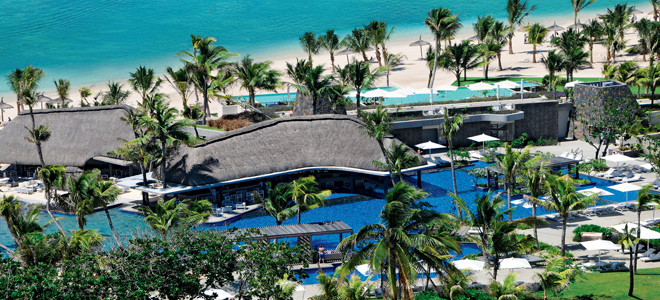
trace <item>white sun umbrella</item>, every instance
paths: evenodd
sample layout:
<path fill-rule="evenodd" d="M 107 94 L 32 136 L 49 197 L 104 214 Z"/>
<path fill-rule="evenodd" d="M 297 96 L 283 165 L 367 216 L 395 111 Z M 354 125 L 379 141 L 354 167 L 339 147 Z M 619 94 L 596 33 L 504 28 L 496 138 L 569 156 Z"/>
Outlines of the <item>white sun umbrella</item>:
<path fill-rule="evenodd" d="M 612 243 L 611 241 L 605 240 L 595 240 L 593 241 L 581 242 L 581 244 L 586 250 L 595 251 L 599 251 L 598 256 L 598 261 L 600 264 L 600 259 L 601 251 L 608 251 L 617 250 L 621 248 L 616 244 Z"/>
<path fill-rule="evenodd" d="M 468 89 L 469 89 L 473 91 L 490 90 L 495 89 L 495 86 L 492 85 L 487 83 L 481 82 L 478 83 L 467 85 Z"/>
<path fill-rule="evenodd" d="M 438 93 L 442 91 L 446 92 L 445 93 L 445 98 L 447 98 L 448 91 L 455 91 L 459 88 L 457 86 L 447 85 L 442 85 L 432 88 L 433 92 Z"/>
<path fill-rule="evenodd" d="M 204 290 L 204 294 L 208 296 L 213 296 L 214 292 L 217 295 L 215 299 L 221 300 L 224 299 L 230 299 L 234 297 L 234 296 L 225 291 L 221 289 L 209 289 L 205 291 Z M 195 298 L 198 299 L 202 299 L 200 298 Z"/>
<path fill-rule="evenodd" d="M 469 270 L 478 271 L 483 270 L 485 263 L 486 262 L 475 260 L 455 260 L 457 261 L 452 261 L 452 263 L 457 269 L 464 270 Z"/>
<path fill-rule="evenodd" d="M 616 162 L 618 167 L 620 162 L 633 161 L 635 161 L 635 159 L 631 157 L 626 156 L 621 154 L 616 154 L 614 155 L 608 155 L 602 158 L 604 159 L 604 160 L 612 162 Z"/>
<path fill-rule="evenodd" d="M 495 137 L 490 136 L 485 134 L 481 134 L 476 136 L 468 137 L 468 139 L 477 142 L 482 142 L 483 144 L 483 148 L 485 151 L 485 142 L 492 141 L 499 141 L 499 139 Z"/>
<path fill-rule="evenodd" d="M 500 82 L 492 84 L 496 87 L 510 89 L 512 88 L 516 88 L 520 87 L 520 84 L 509 80 L 507 80 Z"/>
<path fill-rule="evenodd" d="M 595 194 L 599 196 L 610 196 L 615 194 L 599 188 L 594 187 L 589 189 L 579 190 L 578 192 L 587 196 L 589 196 Z"/>
<path fill-rule="evenodd" d="M 532 268 L 528 260 L 523 258 L 508 258 L 500 260 L 500 268 L 503 269 L 530 269 Z"/>
<path fill-rule="evenodd" d="M 423 150 L 428 150 L 430 151 L 429 156 L 433 155 L 432 154 L 432 150 L 435 149 L 441 149 L 446 148 L 445 146 L 440 144 L 429 141 L 428 142 L 422 143 L 415 145 L 415 147 L 416 147 Z"/>
<path fill-rule="evenodd" d="M 356 92 L 355 90 L 350 92 L 346 95 L 349 97 L 356 97 L 357 95 L 357 90 Z"/>
<path fill-rule="evenodd" d="M 363 264 L 356 266 L 356 268 L 355 269 L 361 274 L 365 276 L 371 276 L 372 274 L 372 272 L 368 264 Z"/>
<path fill-rule="evenodd" d="M 381 89 L 374 89 L 363 93 L 362 96 L 370 98 L 385 97 L 389 95 L 389 92 L 386 91 Z"/>
<path fill-rule="evenodd" d="M 660 233 L 642 226 L 641 228 L 635 223 L 628 222 L 628 223 L 621 224 L 615 225 L 610 227 L 622 233 L 627 225 L 629 231 L 634 233 L 635 237 L 637 234 L 638 227 L 640 230 L 640 238 L 649 240 L 654 239 L 660 239 Z"/>
<path fill-rule="evenodd" d="M 565 84 L 565 88 L 574 88 L 576 84 L 580 83 L 584 83 L 583 82 L 579 80 L 575 80 Z"/>
<path fill-rule="evenodd" d="M 4 122 L 4 111 L 5 109 L 9 109 L 13 108 L 13 106 L 9 104 L 5 103 L 3 98 L 0 98 L 0 116 L 1 114 L 0 121 L 3 122 Z"/>
<path fill-rule="evenodd" d="M 628 192 L 631 191 L 637 191 L 642 189 L 643 188 L 639 186 L 634 184 L 628 183 L 617 184 L 619 185 L 610 186 L 609 188 L 622 192 L 624 192 L 626 195 L 626 203 L 628 200 Z"/>

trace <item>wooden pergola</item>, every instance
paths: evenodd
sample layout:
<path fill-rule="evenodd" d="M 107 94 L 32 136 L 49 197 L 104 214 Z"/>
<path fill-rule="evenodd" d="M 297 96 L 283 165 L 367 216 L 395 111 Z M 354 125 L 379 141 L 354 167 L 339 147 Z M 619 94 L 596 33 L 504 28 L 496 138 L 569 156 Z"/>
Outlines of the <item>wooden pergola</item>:
<path fill-rule="evenodd" d="M 259 235 L 255 235 L 253 239 L 268 239 L 266 240 L 289 238 L 295 237 L 302 238 L 308 238 L 311 242 L 311 237 L 319 235 L 339 234 L 339 240 L 341 241 L 345 233 L 353 234 L 353 229 L 342 221 L 325 221 L 327 222 L 322 222 L 298 224 L 274 226 L 251 228 L 259 230 Z"/>

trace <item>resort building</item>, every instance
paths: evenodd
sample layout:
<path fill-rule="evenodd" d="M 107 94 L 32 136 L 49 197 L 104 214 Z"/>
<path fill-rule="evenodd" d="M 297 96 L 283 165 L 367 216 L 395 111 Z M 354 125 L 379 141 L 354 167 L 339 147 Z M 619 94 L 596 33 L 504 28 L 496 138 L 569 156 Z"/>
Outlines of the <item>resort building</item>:
<path fill-rule="evenodd" d="M 41 125 L 47 126 L 52 133 L 47 142 L 42 143 L 43 156 L 46 164 L 51 165 L 62 165 L 67 167 L 67 172 L 74 173 L 95 168 L 100 169 L 103 177 L 124 177 L 134 174 L 132 163 L 111 156 L 107 153 L 124 145 L 122 140 L 131 140 L 135 138 L 131 127 L 121 120 L 131 108 L 127 106 L 102 106 L 98 107 L 34 110 L 34 119 L 37 127 Z M 0 132 L 0 163 L 12 165 L 11 172 L 15 172 L 15 176 L 32 177 L 40 162 L 36 145 L 25 138 L 29 135 L 28 128 L 32 128 L 32 122 L 29 112 L 23 112 L 5 126 Z"/>

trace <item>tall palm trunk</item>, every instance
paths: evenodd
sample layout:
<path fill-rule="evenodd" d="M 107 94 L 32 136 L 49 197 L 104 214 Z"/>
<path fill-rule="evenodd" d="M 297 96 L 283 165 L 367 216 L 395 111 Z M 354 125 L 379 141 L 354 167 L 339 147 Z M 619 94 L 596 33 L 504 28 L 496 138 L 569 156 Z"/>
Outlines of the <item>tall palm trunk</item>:
<path fill-rule="evenodd" d="M 633 296 L 634 286 L 634 272 L 633 268 L 630 268 L 629 273 L 629 287 L 628 296 L 632 297 Z M 630 262 L 630 266 L 634 265 L 633 264 L 633 260 L 632 247 L 629 247 L 630 252 L 629 256 Z"/>
<path fill-rule="evenodd" d="M 56 217 L 52 213 L 50 208 L 52 193 L 50 188 L 46 190 L 46 197 L 47 201 L 46 210 L 53 221 L 54 219 L 54 221 L 58 228 L 60 232 L 63 236 L 65 236 L 65 232 L 63 229 L 63 228 Z"/>
<path fill-rule="evenodd" d="M 567 217 L 562 216 L 562 230 L 561 249 L 561 256 L 563 257 L 565 256 L 566 248 L 566 239 L 565 241 L 566 235 L 567 221 Z"/>
<path fill-rule="evenodd" d="M 488 80 L 488 77 L 489 65 L 486 65 L 484 68 L 484 74 L 485 80 Z"/>
<path fill-rule="evenodd" d="M 364 49 L 361 51 L 362 57 L 363 55 L 363 59 L 366 63 L 367 62 L 369 61 L 366 54 L 366 51 Z"/>
<path fill-rule="evenodd" d="M 511 187 L 512 185 L 511 180 L 507 180 L 507 182 L 505 183 L 507 186 L 507 209 L 511 209 Z M 512 214 L 510 211 L 508 214 L 509 221 L 512 221 Z"/>
<path fill-rule="evenodd" d="M 206 124 L 207 116 L 210 115 L 210 109 L 208 106 L 208 78 L 205 78 L 203 86 L 203 91 L 204 109 L 205 113 L 204 114 L 202 117 L 202 120 L 204 124 Z"/>
<path fill-rule="evenodd" d="M 458 195 L 456 180 L 455 169 L 453 152 L 452 151 L 452 143 L 449 141 L 449 137 L 447 143 L 448 147 L 450 156 L 450 167 L 452 175 L 453 190 L 455 195 Z M 462 219 L 462 212 L 458 205 L 456 207 L 459 217 L 459 219 Z"/>
<path fill-rule="evenodd" d="M 332 50 L 330 50 L 330 54 L 332 69 L 333 74 L 335 71 L 335 62 L 334 51 Z"/>
<path fill-rule="evenodd" d="M 495 55 L 497 55 L 498 63 L 498 70 L 501 71 L 503 70 L 501 58 L 501 51 L 497 51 L 499 52 Z"/>
<path fill-rule="evenodd" d="M 380 68 L 382 66 L 381 53 L 379 49 L 379 47 L 377 43 L 375 46 L 375 49 L 377 60 Z"/>
<path fill-rule="evenodd" d="M 536 222 L 534 222 L 533 227 L 533 234 L 535 241 L 536 247 L 539 248 L 539 243 L 538 239 L 537 226 Z M 537 207 L 536 203 L 534 203 L 532 204 L 533 214 L 533 218 L 536 219 L 537 215 L 537 210 L 536 212 Z"/>
<path fill-rule="evenodd" d="M 434 63 L 432 69 L 432 77 L 427 88 L 431 88 L 433 86 L 436 74 L 438 58 L 439 54 L 440 41 L 436 35 L 435 42 L 435 50 Z"/>
<path fill-rule="evenodd" d="M 358 88 L 356 91 L 356 106 L 359 108 L 361 105 L 360 101 L 361 99 L 361 88 Z"/>
<path fill-rule="evenodd" d="M 248 89 L 249 99 L 249 104 L 254 107 L 255 105 L 255 93 L 256 95 L 254 88 L 249 87 Z"/>
<path fill-rule="evenodd" d="M 146 186 L 147 182 L 147 171 L 145 166 L 141 165 L 140 166 L 143 179 L 143 186 Z M 149 197 L 147 192 L 142 192 L 143 205 L 148 207 L 150 206 L 150 202 Z"/>
<path fill-rule="evenodd" d="M 634 263 L 634 273 L 637 274 L 637 261 L 639 249 L 639 242 L 635 244 Z M 637 209 L 638 221 L 637 239 L 639 240 L 640 238 L 641 230 L 638 229 L 641 228 L 641 207 Z M 633 265 L 630 266 L 633 267 Z"/>
<path fill-rule="evenodd" d="M 509 48 L 509 53 L 510 55 L 513 54 L 512 45 L 512 41 L 513 35 L 510 35 L 508 38 L 509 42 L 508 40 Z"/>
<path fill-rule="evenodd" d="M 590 61 L 593 65 L 593 42 L 589 42 L 590 59 Z"/>
<path fill-rule="evenodd" d="M 106 216 L 108 220 L 109 226 L 112 232 L 114 238 L 117 243 L 118 247 L 120 244 L 120 242 L 117 235 L 112 222 L 108 209 L 106 204 L 102 204 L 104 205 L 102 206 L 105 212 Z"/>
<path fill-rule="evenodd" d="M 161 141 L 162 149 L 162 154 L 161 173 L 163 189 L 165 189 L 167 188 L 166 181 L 166 173 L 165 175 L 166 169 L 166 162 L 167 164 L 166 155 L 166 143 L 165 141 Z"/>
<path fill-rule="evenodd" d="M 533 44 L 533 63 L 534 63 L 538 62 L 536 60 L 536 44 Z"/>

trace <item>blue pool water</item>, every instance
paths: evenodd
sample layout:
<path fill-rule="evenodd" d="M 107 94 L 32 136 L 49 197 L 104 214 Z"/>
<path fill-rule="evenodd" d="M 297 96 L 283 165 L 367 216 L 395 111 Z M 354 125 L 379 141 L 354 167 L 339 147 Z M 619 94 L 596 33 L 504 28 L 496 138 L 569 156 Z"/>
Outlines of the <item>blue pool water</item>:
<path fill-rule="evenodd" d="M 375 19 L 398 25 L 392 39 L 408 43 L 420 34 L 427 40 L 431 38 L 423 21 L 430 9 L 442 6 L 449 8 L 463 20 L 463 27 L 469 30 L 478 16 L 490 13 L 503 20 L 506 0 L 485 0 L 440 2 L 429 0 L 409 1 L 387 0 L 378 1 L 360 0 L 309 1 L 303 0 L 278 1 L 274 0 L 231 1 L 163 0 L 158 1 L 100 0 L 59 1 L 54 0 L 34 0 L 30 1 L 0 1 L 3 20 L 0 24 L 0 74 L 7 75 L 10 70 L 32 64 L 46 70 L 46 81 L 42 84 L 42 88 L 52 88 L 52 78 L 69 78 L 74 85 L 126 78 L 139 64 L 155 68 L 157 73 L 164 73 L 166 66 L 178 67 L 179 61 L 175 54 L 189 47 L 191 34 L 216 37 L 220 45 L 244 55 L 250 53 L 261 60 L 294 49 L 297 57 L 305 56 L 299 46 L 298 37 L 308 30 L 319 34 L 328 29 L 335 29 L 342 37 L 355 27 L 360 27 Z M 532 22 L 558 17 L 569 18 L 573 16 L 570 1 L 552 1 L 530 0 L 529 5 L 538 5 L 528 20 Z M 580 13 L 584 16 L 599 13 L 623 0 L 599 0 Z M 648 6 L 646 0 L 627 1 L 632 5 Z M 8 86 L 1 84 L 0 92 L 10 91 Z"/>

